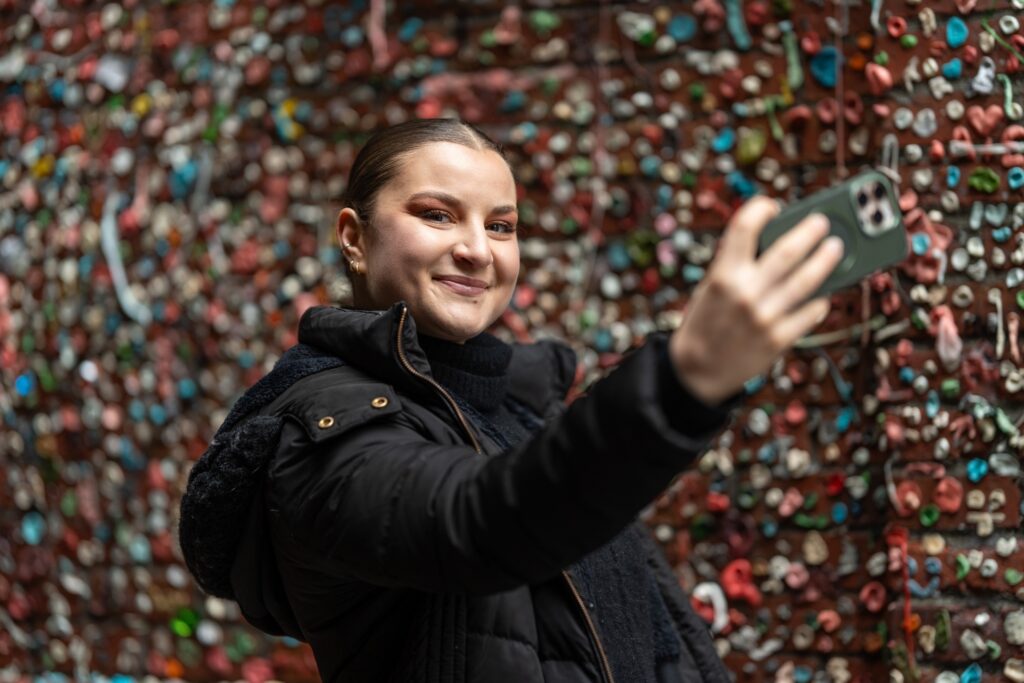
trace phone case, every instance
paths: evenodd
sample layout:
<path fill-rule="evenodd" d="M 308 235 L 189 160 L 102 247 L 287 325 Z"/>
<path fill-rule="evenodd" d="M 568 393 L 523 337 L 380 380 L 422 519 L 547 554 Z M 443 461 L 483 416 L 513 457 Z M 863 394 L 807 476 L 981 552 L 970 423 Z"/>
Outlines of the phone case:
<path fill-rule="evenodd" d="M 907 256 L 907 236 L 895 189 L 887 176 L 877 170 L 867 170 L 832 187 L 814 194 L 786 207 L 764 227 L 759 239 L 759 256 L 775 241 L 811 213 L 821 212 L 831 220 L 829 235 L 836 235 L 844 241 L 844 258 L 808 300 L 858 282 L 876 271 L 901 261 Z"/>

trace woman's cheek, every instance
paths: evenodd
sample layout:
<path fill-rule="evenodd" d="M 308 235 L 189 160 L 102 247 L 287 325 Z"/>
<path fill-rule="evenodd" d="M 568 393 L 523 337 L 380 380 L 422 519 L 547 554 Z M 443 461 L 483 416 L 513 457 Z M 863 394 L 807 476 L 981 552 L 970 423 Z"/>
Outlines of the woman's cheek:
<path fill-rule="evenodd" d="M 518 247 L 514 252 L 507 256 L 503 264 L 503 271 L 500 273 L 507 287 L 514 287 L 518 279 L 521 266 L 520 255 Z"/>

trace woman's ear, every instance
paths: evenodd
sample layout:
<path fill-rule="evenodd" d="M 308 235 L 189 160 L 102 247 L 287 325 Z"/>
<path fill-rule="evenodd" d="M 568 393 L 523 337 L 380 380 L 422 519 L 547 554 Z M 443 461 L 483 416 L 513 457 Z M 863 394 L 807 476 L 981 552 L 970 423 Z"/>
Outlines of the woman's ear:
<path fill-rule="evenodd" d="M 351 263 L 359 263 L 363 261 L 365 256 L 363 245 L 363 225 L 356 213 L 351 207 L 346 207 L 339 212 L 336 223 L 336 233 L 344 258 Z"/>

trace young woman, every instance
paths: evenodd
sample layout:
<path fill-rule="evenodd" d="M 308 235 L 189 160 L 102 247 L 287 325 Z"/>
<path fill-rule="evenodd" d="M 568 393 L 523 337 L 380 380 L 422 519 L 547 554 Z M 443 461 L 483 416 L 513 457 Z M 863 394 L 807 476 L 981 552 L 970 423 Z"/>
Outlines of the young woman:
<path fill-rule="evenodd" d="M 805 259 L 827 232 L 827 219 L 812 216 L 756 259 L 757 234 L 778 209 L 774 201 L 755 197 L 740 208 L 723 234 L 718 254 L 692 296 L 683 322 L 675 331 L 652 333 L 582 397 L 564 405 L 577 366 L 574 352 L 562 343 L 507 344 L 485 332 L 508 306 L 519 272 L 515 180 L 501 148 L 473 126 L 455 120 L 413 120 L 371 136 L 354 162 L 336 228 L 353 282 L 353 307 L 314 306 L 300 318 L 297 344 L 238 402 L 191 473 L 181 508 L 180 541 L 187 564 L 204 591 L 237 601 L 248 621 L 269 633 L 290 635 L 311 644 L 323 680 L 350 683 L 392 681 L 519 683 L 728 681 L 705 624 L 696 615 L 638 513 L 702 452 L 741 398 L 744 381 L 761 372 L 828 313 L 828 298 L 806 300 L 840 260 L 842 246 L 826 243 Z"/>

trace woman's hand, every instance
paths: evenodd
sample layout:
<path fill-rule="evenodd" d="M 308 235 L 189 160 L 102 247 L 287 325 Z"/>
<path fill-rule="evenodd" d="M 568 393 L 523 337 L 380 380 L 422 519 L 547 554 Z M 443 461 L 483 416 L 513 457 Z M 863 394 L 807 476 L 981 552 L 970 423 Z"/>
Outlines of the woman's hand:
<path fill-rule="evenodd" d="M 673 332 L 669 344 L 669 353 L 680 381 L 696 396 L 709 405 L 717 405 L 740 390 L 747 380 L 768 370 L 777 357 L 824 319 L 832 306 L 826 296 L 806 301 L 841 261 L 843 252 L 843 243 L 837 236 L 820 242 L 828 232 L 828 219 L 820 214 L 810 216 L 773 243 L 760 258 L 756 258 L 759 236 L 765 225 L 781 210 L 775 200 L 756 196 L 738 209 L 721 238 L 719 249 L 704 278 L 695 289 L 680 327 Z M 804 261 L 805 256 L 820 243 L 815 253 Z"/>

